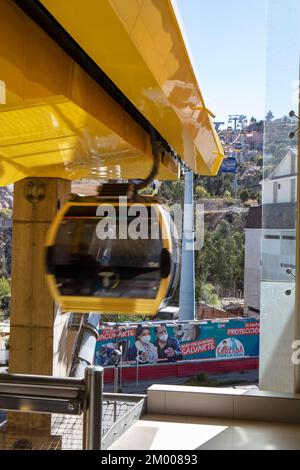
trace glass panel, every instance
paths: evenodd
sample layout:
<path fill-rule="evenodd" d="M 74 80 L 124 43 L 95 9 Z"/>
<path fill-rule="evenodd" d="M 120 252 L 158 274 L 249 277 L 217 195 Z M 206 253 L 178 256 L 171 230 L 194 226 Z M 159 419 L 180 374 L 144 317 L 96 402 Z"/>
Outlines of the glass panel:
<path fill-rule="evenodd" d="M 266 90 L 267 92 L 266 107 L 264 156 L 264 176 L 262 184 L 263 201 L 262 224 L 262 272 L 261 295 L 261 338 L 260 361 L 260 386 L 265 389 L 281 391 L 293 391 L 293 368 L 291 359 L 294 330 L 296 250 L 296 219 L 297 135 L 291 139 L 289 134 L 297 128 L 299 122 L 288 114 L 293 110 L 298 114 L 299 46 L 300 32 L 299 28 L 300 14 L 300 4 L 298 0 L 270 0 L 268 11 L 267 74 Z"/>

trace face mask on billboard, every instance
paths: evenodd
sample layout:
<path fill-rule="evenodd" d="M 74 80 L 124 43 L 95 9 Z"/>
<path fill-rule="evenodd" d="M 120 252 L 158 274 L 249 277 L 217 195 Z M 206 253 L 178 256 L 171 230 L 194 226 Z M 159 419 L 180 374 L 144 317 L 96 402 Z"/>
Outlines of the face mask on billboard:
<path fill-rule="evenodd" d="M 146 344 L 149 344 L 151 341 L 151 336 L 149 335 L 145 335 L 147 336 L 143 336 L 141 339 L 142 342 Z"/>
<path fill-rule="evenodd" d="M 163 342 L 166 342 L 168 338 L 168 334 L 164 333 L 166 334 L 163 334 L 159 335 L 159 339 Z"/>

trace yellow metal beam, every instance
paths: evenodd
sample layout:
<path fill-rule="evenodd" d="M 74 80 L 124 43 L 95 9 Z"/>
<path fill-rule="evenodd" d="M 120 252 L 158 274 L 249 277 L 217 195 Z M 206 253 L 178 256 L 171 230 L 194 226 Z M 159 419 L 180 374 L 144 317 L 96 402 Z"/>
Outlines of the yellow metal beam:
<path fill-rule="evenodd" d="M 68 179 L 93 178 L 97 179 L 136 178 L 147 175 L 150 171 L 152 163 L 151 156 L 151 149 L 146 153 L 135 148 L 119 136 L 71 101 L 63 97 L 54 97 L 41 101 L 35 100 L 17 105 L 3 105 L 0 109 L 0 156 L 2 173 L 1 177 L 1 184 L 5 185 L 29 176 L 58 177 Z M 160 165 L 160 178 L 172 179 L 178 172 L 178 165 L 167 155 Z"/>

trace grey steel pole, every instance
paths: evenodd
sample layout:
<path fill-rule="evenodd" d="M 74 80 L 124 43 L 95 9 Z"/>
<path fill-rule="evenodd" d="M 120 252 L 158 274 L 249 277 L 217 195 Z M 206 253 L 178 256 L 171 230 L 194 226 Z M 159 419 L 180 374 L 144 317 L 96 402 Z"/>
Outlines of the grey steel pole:
<path fill-rule="evenodd" d="M 194 252 L 194 212 L 193 189 L 193 171 L 187 171 L 185 178 L 184 205 L 184 210 L 182 250 L 181 272 L 180 283 L 179 308 L 179 321 L 194 320 L 195 318 L 195 275 Z"/>
<path fill-rule="evenodd" d="M 104 371 L 103 367 L 97 366 L 90 366 L 85 368 L 85 398 L 84 402 L 83 435 L 83 446 L 84 450 L 101 450 L 102 412 L 103 388 L 103 379 Z"/>
<path fill-rule="evenodd" d="M 136 369 L 136 391 L 138 391 L 139 381 L 139 356 L 137 353 L 136 362 L 137 360 Z"/>
<path fill-rule="evenodd" d="M 118 393 L 118 382 L 119 378 L 118 369 L 118 365 L 115 365 L 114 372 L 114 393 Z M 117 403 L 115 400 L 114 405 L 114 422 L 116 422 L 117 418 Z"/>
<path fill-rule="evenodd" d="M 119 392 L 119 388 L 118 384 L 119 380 L 119 374 L 118 367 L 120 366 L 116 365 L 114 369 L 114 393 L 118 393 Z"/>

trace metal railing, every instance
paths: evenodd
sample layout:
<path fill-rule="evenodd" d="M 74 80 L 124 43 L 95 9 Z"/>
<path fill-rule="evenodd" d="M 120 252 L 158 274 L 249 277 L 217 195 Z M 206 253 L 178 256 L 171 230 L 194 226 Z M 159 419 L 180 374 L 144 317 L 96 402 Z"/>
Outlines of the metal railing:
<path fill-rule="evenodd" d="M 59 436 L 64 433 L 69 433 L 69 444 L 66 448 L 82 448 L 88 450 L 100 450 L 102 446 L 107 449 L 135 420 L 140 418 L 144 409 L 145 397 L 141 395 L 103 394 L 103 375 L 104 371 L 102 367 L 91 366 L 86 368 L 84 379 L 70 377 L 62 378 L 47 376 L 38 376 L 15 374 L 0 374 L 0 410 L 25 412 L 30 413 L 44 413 L 52 415 L 52 434 Z"/>
<path fill-rule="evenodd" d="M 19 411 L 26 410 L 26 412 L 72 415 L 81 415 L 83 412 L 83 449 L 101 449 L 101 433 L 103 381 L 103 368 L 99 367 L 87 367 L 85 373 L 85 379 L 67 378 L 58 378 L 47 376 L 33 376 L 17 374 L 0 374 L 0 409 L 10 411 Z"/>
<path fill-rule="evenodd" d="M 112 424 L 107 427 L 107 431 L 102 435 L 102 449 L 106 450 L 120 437 L 137 421 L 142 417 L 145 411 L 145 395 L 135 395 L 115 394 L 111 394 L 105 394 L 105 398 L 108 399 L 107 405 L 113 407 L 114 418 Z M 122 398 L 122 403 L 125 412 L 121 414 L 118 408 L 118 399 Z M 125 403 L 127 407 L 124 407 Z"/>
<path fill-rule="evenodd" d="M 51 415 L 51 436 L 62 436 L 63 448 L 72 449 L 100 450 L 102 448 L 106 449 L 128 429 L 144 413 L 145 395 L 127 395 L 116 393 L 103 393 L 103 379 L 104 371 L 103 367 L 91 366 L 86 368 L 84 378 L 66 377 L 39 376 L 16 374 L 0 374 L 0 410 L 9 411 L 16 411 L 24 413 L 45 413 Z M 58 448 L 55 440 L 51 441 L 47 448 Z M 5 427 L 2 422 L 0 431 L 5 433 Z M 11 449 L 14 443 L 10 443 Z M 39 448 L 45 448 L 42 444 Z"/>

